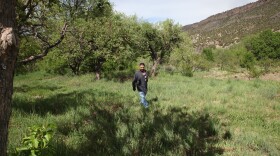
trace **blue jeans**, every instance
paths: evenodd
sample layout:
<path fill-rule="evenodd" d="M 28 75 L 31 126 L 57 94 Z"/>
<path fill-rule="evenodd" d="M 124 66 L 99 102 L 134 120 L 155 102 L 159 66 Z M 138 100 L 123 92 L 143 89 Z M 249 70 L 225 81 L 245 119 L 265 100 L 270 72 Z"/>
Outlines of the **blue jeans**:
<path fill-rule="evenodd" d="M 139 92 L 140 98 L 141 103 L 142 103 L 145 108 L 148 108 L 148 103 L 145 97 L 146 96 L 144 92 Z"/>

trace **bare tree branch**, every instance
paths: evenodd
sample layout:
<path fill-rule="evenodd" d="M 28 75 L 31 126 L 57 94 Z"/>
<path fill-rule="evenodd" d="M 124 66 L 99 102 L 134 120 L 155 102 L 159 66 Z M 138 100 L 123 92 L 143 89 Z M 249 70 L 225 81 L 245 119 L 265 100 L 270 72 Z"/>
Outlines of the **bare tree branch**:
<path fill-rule="evenodd" d="M 48 42 L 48 40 L 43 36 L 42 35 L 42 34 L 34 31 L 35 38 L 36 37 L 39 39 L 48 46 L 52 45 Z"/>
<path fill-rule="evenodd" d="M 44 51 L 40 54 L 31 56 L 27 58 L 20 61 L 18 62 L 21 64 L 26 64 L 37 60 L 42 58 L 46 56 L 50 50 L 60 44 L 63 40 L 65 36 L 66 32 L 68 26 L 67 23 L 65 23 L 62 29 L 60 38 L 55 42 L 56 43 L 51 44 L 47 42 L 48 44 L 48 45 Z"/>

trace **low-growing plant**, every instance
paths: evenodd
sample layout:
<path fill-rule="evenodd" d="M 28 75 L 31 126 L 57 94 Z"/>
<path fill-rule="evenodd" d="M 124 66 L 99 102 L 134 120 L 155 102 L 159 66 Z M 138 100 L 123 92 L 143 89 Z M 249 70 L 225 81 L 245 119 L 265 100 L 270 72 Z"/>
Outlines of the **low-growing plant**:
<path fill-rule="evenodd" d="M 245 54 L 244 55 L 244 56 L 241 62 L 241 67 L 249 69 L 253 69 L 256 63 L 256 61 L 253 54 L 249 52 Z"/>
<path fill-rule="evenodd" d="M 22 146 L 17 148 L 16 149 L 16 150 L 20 156 L 23 155 L 23 156 L 27 155 L 32 156 L 47 155 L 48 152 L 47 151 L 50 147 L 49 143 L 54 135 L 55 131 L 55 126 L 50 124 L 46 126 L 42 125 L 43 126 L 35 125 L 29 128 L 29 132 L 22 140 Z"/>
<path fill-rule="evenodd" d="M 188 64 L 185 64 L 182 66 L 181 73 L 183 76 L 193 77 L 193 67 L 192 66 Z"/>

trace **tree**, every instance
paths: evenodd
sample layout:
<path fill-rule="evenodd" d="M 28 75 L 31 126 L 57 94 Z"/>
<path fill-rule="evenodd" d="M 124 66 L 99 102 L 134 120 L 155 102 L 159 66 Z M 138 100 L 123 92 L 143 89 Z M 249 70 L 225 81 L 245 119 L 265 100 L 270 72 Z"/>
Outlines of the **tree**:
<path fill-rule="evenodd" d="M 259 60 L 272 59 L 277 60 L 275 59 L 280 59 L 280 32 L 274 32 L 270 30 L 265 30 L 267 31 L 264 31 L 255 37 L 253 37 L 247 41 L 246 41 L 245 45 L 248 51 L 252 52 L 258 61 Z"/>
<path fill-rule="evenodd" d="M 18 0 L 17 6 L 18 18 L 18 26 L 20 37 L 25 41 L 27 40 L 28 42 L 23 42 L 19 50 L 23 51 L 19 56 L 19 64 L 28 64 L 42 58 L 46 56 L 53 49 L 57 47 L 61 44 L 65 37 L 67 31 L 69 35 L 80 35 L 79 32 L 76 32 L 75 23 L 76 20 L 81 18 L 87 21 L 88 20 L 94 18 L 112 14 L 112 7 L 108 0 L 103 0 Z M 79 64 L 75 65 L 71 64 L 71 68 L 79 68 Z M 70 31 L 66 28 L 70 27 Z M 30 46 L 31 44 L 36 45 L 34 46 Z"/>
<path fill-rule="evenodd" d="M 61 4 L 59 0 L 17 0 L 17 4 L 16 8 L 17 12 L 17 22 L 18 22 L 17 26 L 19 33 L 19 37 L 24 41 L 26 40 L 28 42 L 22 42 L 20 49 L 21 52 L 19 56 L 19 63 L 23 64 L 27 64 L 33 62 L 46 56 L 52 49 L 60 44 L 63 40 L 65 36 L 67 28 L 66 20 L 62 16 L 60 8 Z M 36 44 L 35 48 L 29 44 Z"/>
<path fill-rule="evenodd" d="M 88 71 L 96 73 L 97 77 L 102 72 L 109 72 L 112 76 L 112 72 L 126 69 L 130 65 L 132 61 L 136 60 L 138 53 L 139 49 L 137 43 L 139 40 L 137 32 L 140 28 L 135 18 L 131 18 L 121 15 L 116 14 L 116 15 L 106 18 L 104 22 L 100 23 L 96 26 L 94 35 L 92 35 L 92 40 L 94 43 L 95 51 L 92 51 L 84 60 L 83 67 Z"/>
<path fill-rule="evenodd" d="M 162 22 L 157 25 L 153 25 L 149 23 L 144 23 L 143 25 L 143 29 L 144 41 L 143 50 L 148 52 L 152 60 L 153 64 L 151 71 L 151 76 L 154 77 L 159 64 L 161 64 L 165 61 L 167 61 L 170 55 L 170 54 L 175 47 L 178 47 L 179 44 L 182 40 L 181 36 L 180 38 L 181 29 L 179 25 L 175 25 L 172 20 L 167 20 L 163 22 Z"/>
<path fill-rule="evenodd" d="M 195 55 L 194 50 L 191 39 L 190 38 L 187 34 L 182 34 L 182 41 L 179 45 L 179 47 L 175 48 L 171 55 L 170 54 L 169 64 L 176 67 L 177 71 L 179 71 L 182 75 L 191 77 L 192 75 L 193 77 L 193 72 L 195 68 Z"/>
<path fill-rule="evenodd" d="M 13 81 L 15 65 L 16 60 L 18 53 L 18 48 L 19 42 L 17 37 L 16 26 L 16 13 L 15 8 L 16 4 L 16 0 L 0 0 L 0 30 L 1 34 L 0 43 L 0 156 L 7 156 L 7 145 L 8 131 L 9 121 L 11 113 L 11 108 L 13 89 Z"/>
<path fill-rule="evenodd" d="M 140 27 L 135 17 L 127 17 L 121 14 L 115 14 L 109 16 L 92 18 L 90 19 L 79 18 L 74 20 L 64 43 L 60 47 L 63 55 L 59 58 L 63 57 L 67 59 L 68 66 L 74 74 L 91 73 L 95 73 L 97 79 L 99 79 L 101 74 L 108 71 L 115 71 L 127 69 L 131 62 L 136 59 L 139 52 L 139 41 L 142 36 L 137 34 Z"/>
<path fill-rule="evenodd" d="M 121 21 L 114 18 L 116 17 L 113 13 L 112 6 L 108 0 L 83 0 L 85 1 L 77 0 L 63 0 L 62 3 L 62 7 L 66 17 L 70 24 L 65 42 L 59 47 L 62 55 L 59 59 L 62 57 L 67 60 L 66 63 L 73 73 L 77 75 L 86 72 L 94 72 L 98 80 L 104 62 L 118 51 L 119 46 L 114 44 L 120 40 L 114 35 L 119 33 Z M 62 68 L 66 68 L 63 65 Z"/>

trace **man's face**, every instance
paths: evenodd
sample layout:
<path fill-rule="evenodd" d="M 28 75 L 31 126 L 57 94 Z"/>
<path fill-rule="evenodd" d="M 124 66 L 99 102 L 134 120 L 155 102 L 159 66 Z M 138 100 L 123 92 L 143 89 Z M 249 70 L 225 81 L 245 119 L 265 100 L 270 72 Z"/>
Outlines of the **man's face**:
<path fill-rule="evenodd" d="M 140 67 L 139 65 L 140 71 L 144 71 L 145 70 L 145 66 L 144 65 L 140 65 Z"/>

